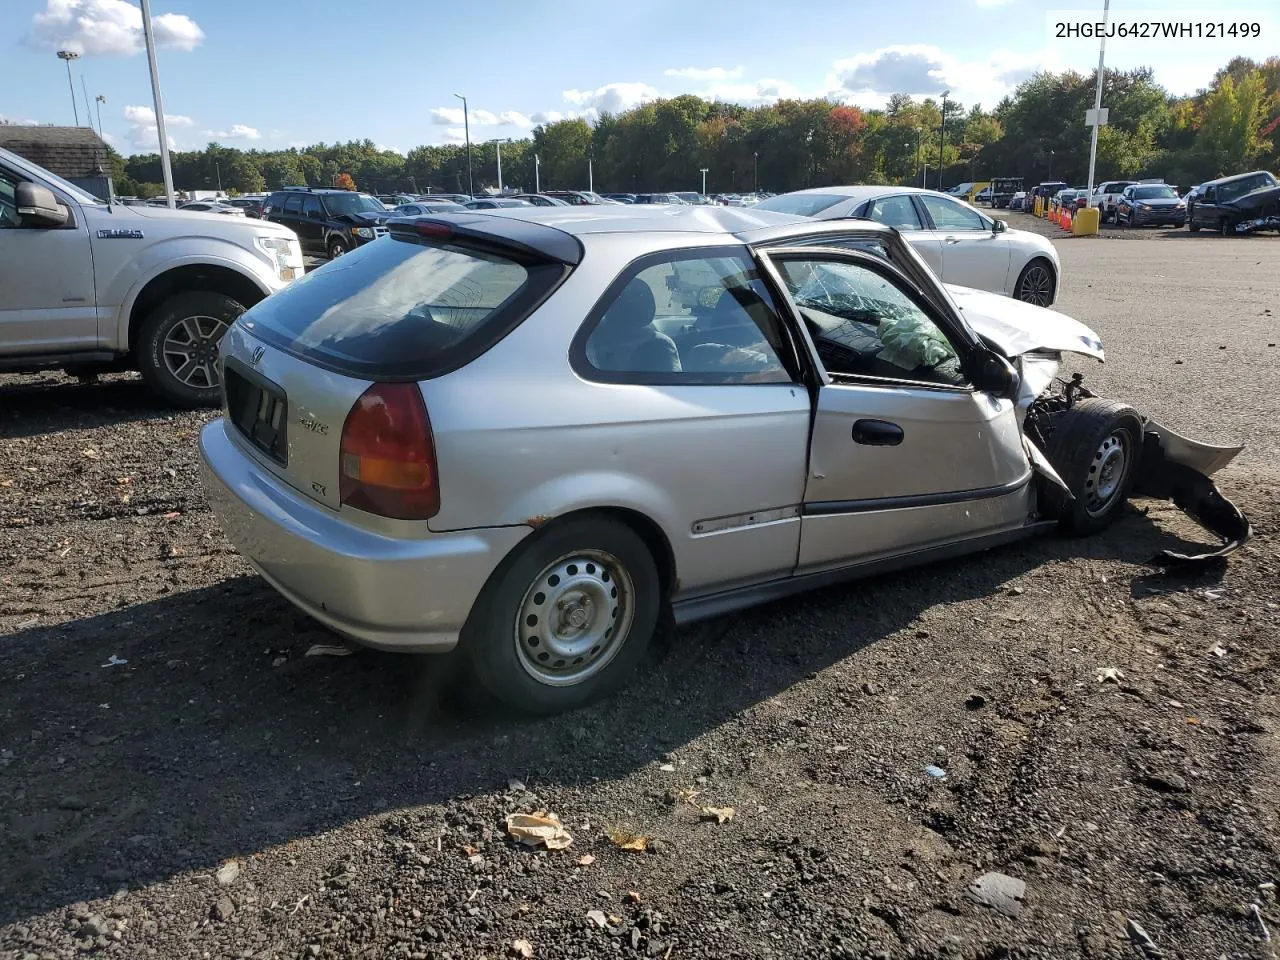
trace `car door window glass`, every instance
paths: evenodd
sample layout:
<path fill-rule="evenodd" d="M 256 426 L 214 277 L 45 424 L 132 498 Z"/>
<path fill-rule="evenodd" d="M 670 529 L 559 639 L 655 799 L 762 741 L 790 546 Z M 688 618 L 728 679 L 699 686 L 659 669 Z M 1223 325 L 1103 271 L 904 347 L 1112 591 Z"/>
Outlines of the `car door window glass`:
<path fill-rule="evenodd" d="M 868 214 L 870 219 L 900 230 L 921 230 L 923 226 L 914 205 L 907 195 L 889 196 L 872 201 Z"/>
<path fill-rule="evenodd" d="M 938 230 L 955 231 L 984 231 L 988 229 L 986 221 L 980 214 L 946 198 L 922 193 L 920 198 Z"/>
<path fill-rule="evenodd" d="M 777 267 L 814 341 L 825 369 L 834 376 L 904 380 L 959 387 L 965 386 L 956 351 L 925 311 L 886 277 L 865 265 L 843 261 L 786 259 Z"/>
<path fill-rule="evenodd" d="M 0 228 L 21 226 L 21 219 L 17 213 L 16 194 L 16 181 L 5 173 L 0 171 Z"/>
<path fill-rule="evenodd" d="M 323 210 L 319 201 L 315 196 L 306 196 L 303 201 L 302 213 L 304 217 L 319 219 L 323 218 Z"/>
<path fill-rule="evenodd" d="M 301 212 L 303 199 L 301 195 L 295 193 L 288 196 L 284 205 L 283 212 L 292 215 L 300 215 Z"/>
<path fill-rule="evenodd" d="M 623 275 L 588 322 L 582 353 L 591 377 L 617 382 L 693 384 L 790 383 L 794 378 L 781 358 L 791 351 L 769 294 L 752 261 L 742 255 L 722 256 L 688 255 L 651 261 Z"/>

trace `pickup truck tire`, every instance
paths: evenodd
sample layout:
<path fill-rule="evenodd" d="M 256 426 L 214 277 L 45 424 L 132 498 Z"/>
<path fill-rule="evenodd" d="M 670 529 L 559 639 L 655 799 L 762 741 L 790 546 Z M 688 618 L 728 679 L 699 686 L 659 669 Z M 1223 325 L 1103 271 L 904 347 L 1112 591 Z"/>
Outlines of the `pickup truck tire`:
<path fill-rule="evenodd" d="M 1120 515 L 1137 475 L 1144 433 L 1141 419 L 1133 408 L 1121 402 L 1092 397 L 1079 400 L 1065 413 L 1048 439 L 1044 453 L 1073 494 L 1074 500 L 1068 500 L 1058 487 L 1047 483 L 1044 496 L 1048 515 L 1057 518 L 1061 532 L 1073 536 L 1091 535 L 1105 529 Z"/>
<path fill-rule="evenodd" d="M 174 295 L 160 304 L 144 321 L 138 336 L 136 347 L 138 369 L 149 386 L 175 406 L 194 407 L 217 405 L 221 402 L 222 382 L 217 362 L 220 339 L 247 308 L 231 297 L 210 291 L 193 291 Z"/>

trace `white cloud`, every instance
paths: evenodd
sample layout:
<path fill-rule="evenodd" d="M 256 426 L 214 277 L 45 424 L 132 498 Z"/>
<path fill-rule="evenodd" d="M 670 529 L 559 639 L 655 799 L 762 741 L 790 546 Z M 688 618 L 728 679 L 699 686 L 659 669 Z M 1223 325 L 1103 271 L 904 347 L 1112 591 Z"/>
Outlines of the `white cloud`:
<path fill-rule="evenodd" d="M 593 120 L 603 113 L 619 113 L 660 97 L 659 91 L 650 85 L 638 82 L 614 82 L 589 91 L 572 89 L 562 92 L 565 100 L 581 108 L 581 115 L 588 120 Z"/>
<path fill-rule="evenodd" d="M 442 138 L 443 142 L 448 143 L 456 144 L 465 142 L 466 137 L 464 127 L 451 127 L 444 130 Z"/>
<path fill-rule="evenodd" d="M 535 125 L 533 120 L 529 117 L 517 111 L 505 111 L 498 116 L 498 123 L 501 125 L 508 125 L 524 127 L 531 127 Z"/>
<path fill-rule="evenodd" d="M 157 148 L 159 143 L 159 136 L 155 113 L 151 107 L 135 105 L 129 105 L 124 108 L 123 117 L 130 125 L 125 138 L 134 145 L 149 150 Z M 184 115 L 165 114 L 166 127 L 191 127 L 194 123 L 193 119 Z M 177 149 L 177 144 L 171 133 L 168 137 L 170 149 Z"/>
<path fill-rule="evenodd" d="M 1037 71 L 1059 69 L 1059 57 L 1051 50 L 1016 52 L 997 50 L 981 60 L 963 61 L 933 45 L 915 44 L 890 46 L 835 62 L 826 82 L 830 96 L 868 108 L 882 107 L 892 93 L 938 99 L 944 90 L 949 90 L 949 99 L 971 105 L 980 103 L 989 108 Z"/>
<path fill-rule="evenodd" d="M 205 130 L 204 135 L 216 140 L 258 140 L 262 138 L 260 131 L 255 128 L 242 124 L 233 124 L 229 130 Z"/>
<path fill-rule="evenodd" d="M 566 114 L 559 111 L 552 110 L 550 111 L 540 111 L 533 114 L 530 118 L 534 124 L 547 124 L 557 122 L 566 118 Z"/>
<path fill-rule="evenodd" d="M 736 103 L 748 106 L 760 106 L 774 103 L 782 99 L 795 99 L 802 95 L 800 89 L 787 81 L 772 79 L 763 79 L 752 82 L 716 84 L 698 93 L 703 99 Z"/>
<path fill-rule="evenodd" d="M 701 81 L 714 81 L 718 82 L 741 77 L 746 69 L 741 66 L 730 68 L 715 66 L 706 68 L 690 67 L 664 70 L 664 75 L 669 77 Z"/>
<path fill-rule="evenodd" d="M 534 121 L 518 111 L 505 111 L 499 114 L 484 109 L 471 109 L 465 113 L 463 108 L 443 107 L 429 110 L 433 124 L 458 126 L 467 123 L 473 126 L 501 126 L 508 125 L 526 127 L 533 127 Z"/>
<path fill-rule="evenodd" d="M 39 125 L 39 121 L 27 118 L 20 119 L 2 114 L 0 114 L 0 124 L 11 125 L 32 126 Z"/>
<path fill-rule="evenodd" d="M 127 0 L 46 0 L 46 11 L 33 15 L 31 31 L 25 39 L 27 45 L 39 50 L 70 50 L 86 55 L 106 55 L 129 56 L 144 50 L 141 10 Z M 156 45 L 190 52 L 204 40 L 204 33 L 192 19 L 182 14 L 162 13 L 151 17 Z"/>

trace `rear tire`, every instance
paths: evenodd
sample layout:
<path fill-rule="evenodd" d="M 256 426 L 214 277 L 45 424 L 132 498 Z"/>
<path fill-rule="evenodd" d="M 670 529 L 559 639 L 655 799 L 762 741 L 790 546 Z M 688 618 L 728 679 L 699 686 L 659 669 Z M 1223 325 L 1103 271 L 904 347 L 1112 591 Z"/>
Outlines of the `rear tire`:
<path fill-rule="evenodd" d="M 1057 518 L 1061 532 L 1075 536 L 1091 535 L 1105 529 L 1119 516 L 1135 480 L 1142 448 L 1143 426 L 1137 411 L 1125 403 L 1099 398 L 1086 398 L 1075 402 L 1070 411 L 1062 415 L 1043 452 L 1076 498 L 1069 502 L 1057 485 L 1045 484 L 1044 504 L 1048 515 Z"/>
<path fill-rule="evenodd" d="M 194 291 L 174 295 L 160 304 L 142 324 L 135 347 L 138 369 L 149 386 L 173 405 L 181 407 L 217 406 L 221 402 L 222 382 L 218 359 L 219 345 L 223 335 L 247 308 L 233 298 L 210 291 Z"/>
<path fill-rule="evenodd" d="M 328 244 L 326 250 L 329 259 L 334 260 L 345 254 L 348 250 L 347 244 L 341 238 L 332 238 Z"/>
<path fill-rule="evenodd" d="M 656 631 L 662 602 L 660 577 L 654 558 L 640 536 L 622 522 L 600 517 L 585 517 L 547 526 L 533 535 L 499 566 L 478 597 L 462 635 L 462 650 L 479 685 L 505 704 L 521 712 L 547 715 L 575 709 L 608 695 L 632 677 Z"/>
<path fill-rule="evenodd" d="M 1015 285 L 1014 298 L 1021 301 L 1047 307 L 1053 303 L 1056 293 L 1056 281 L 1051 264 L 1043 258 L 1038 257 L 1031 260 L 1022 270 Z"/>
<path fill-rule="evenodd" d="M 1227 237 L 1232 235 L 1228 219 L 1224 217 L 1219 219 L 1219 224 L 1218 222 L 1220 236 Z"/>

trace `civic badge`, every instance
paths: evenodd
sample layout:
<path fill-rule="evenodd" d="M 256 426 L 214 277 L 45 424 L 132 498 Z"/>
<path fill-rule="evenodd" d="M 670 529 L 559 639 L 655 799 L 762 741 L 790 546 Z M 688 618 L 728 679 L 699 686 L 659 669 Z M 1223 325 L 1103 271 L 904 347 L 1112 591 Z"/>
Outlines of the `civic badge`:
<path fill-rule="evenodd" d="M 251 365 L 257 366 L 263 357 L 265 352 L 264 346 L 256 346 L 251 354 L 250 361 Z"/>

